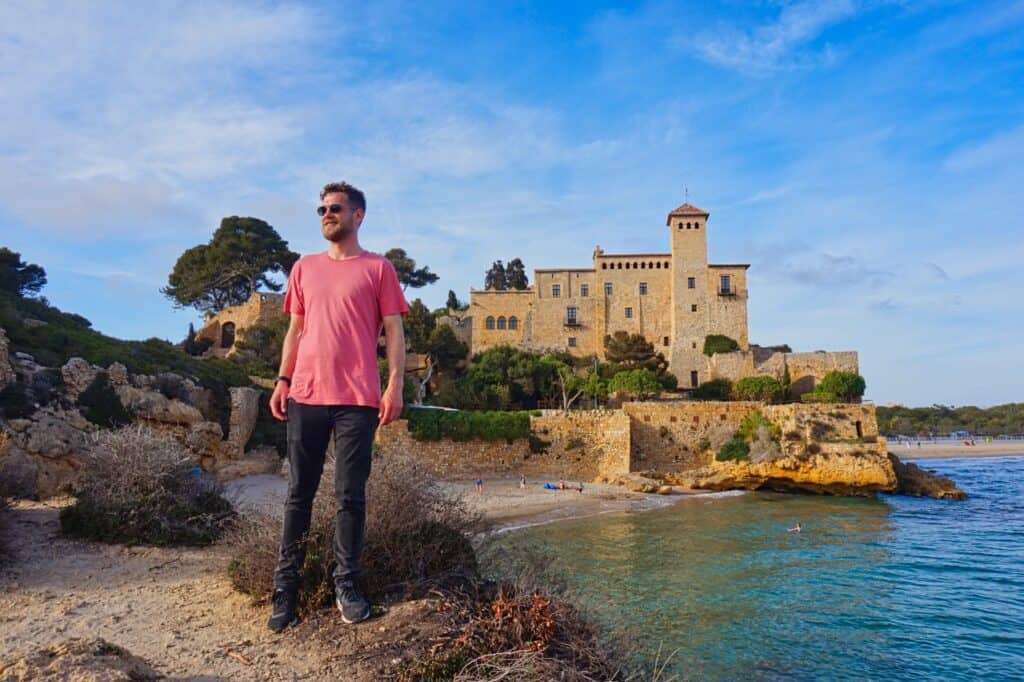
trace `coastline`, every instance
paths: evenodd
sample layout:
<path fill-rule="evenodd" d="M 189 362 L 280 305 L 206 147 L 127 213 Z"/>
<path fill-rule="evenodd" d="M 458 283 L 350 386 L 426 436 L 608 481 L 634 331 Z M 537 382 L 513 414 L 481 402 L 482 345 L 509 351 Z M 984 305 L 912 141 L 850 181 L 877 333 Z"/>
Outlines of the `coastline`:
<path fill-rule="evenodd" d="M 939 443 L 923 441 L 918 448 L 915 441 L 910 442 L 910 448 L 904 444 L 893 441 L 888 441 L 888 451 L 902 460 L 967 458 L 1019 456 L 1024 456 L 1024 441 L 1004 441 L 980 442 L 972 446 L 965 445 L 961 442 L 945 442 Z"/>

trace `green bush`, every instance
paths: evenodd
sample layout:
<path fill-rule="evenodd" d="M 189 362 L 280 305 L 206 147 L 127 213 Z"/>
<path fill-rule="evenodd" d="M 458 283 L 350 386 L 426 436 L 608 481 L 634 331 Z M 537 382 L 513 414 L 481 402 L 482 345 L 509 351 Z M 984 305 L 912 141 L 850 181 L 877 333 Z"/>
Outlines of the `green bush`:
<path fill-rule="evenodd" d="M 808 403 L 836 403 L 843 402 L 836 394 L 816 390 L 809 393 L 805 393 L 800 396 L 801 402 Z"/>
<path fill-rule="evenodd" d="M 749 442 L 753 441 L 757 436 L 757 432 L 762 426 L 768 429 L 772 439 L 777 442 L 781 439 L 781 427 L 769 421 L 758 409 L 743 418 L 740 423 L 737 432 L 737 437 Z"/>
<path fill-rule="evenodd" d="M 125 408 L 108 380 L 106 372 L 100 371 L 95 377 L 88 387 L 78 396 L 78 402 L 84 417 L 94 424 L 104 428 L 117 428 L 131 423 L 131 416 Z"/>
<path fill-rule="evenodd" d="M 846 402 L 862 397 L 866 389 L 866 383 L 863 377 L 857 373 L 844 371 L 832 371 L 825 375 L 816 388 L 814 392 L 833 394 L 841 401 Z"/>
<path fill-rule="evenodd" d="M 500 411 L 484 412 L 453 411 L 425 409 L 407 409 L 405 414 L 410 432 L 417 441 L 435 441 L 445 439 L 457 441 L 466 441 L 477 439 L 488 441 L 506 440 L 510 442 L 516 439 L 530 437 L 530 413 L 522 411 Z"/>
<path fill-rule="evenodd" d="M 717 353 L 726 353 L 739 350 L 739 344 L 733 339 L 724 335 L 707 335 L 704 342 L 703 353 L 707 356 L 711 356 Z"/>
<path fill-rule="evenodd" d="M 661 389 L 661 384 L 654 373 L 645 369 L 636 369 L 617 373 L 613 376 L 608 385 L 609 393 L 622 393 L 641 400 L 657 394 Z"/>
<path fill-rule="evenodd" d="M 755 400 L 773 403 L 782 400 L 784 396 L 784 389 L 781 383 L 773 377 L 767 376 L 755 376 L 740 378 L 733 386 L 733 397 L 740 400 Z"/>
<path fill-rule="evenodd" d="M 704 400 L 727 401 L 731 399 L 732 391 L 732 383 L 726 379 L 717 379 L 705 382 L 692 391 L 692 398 L 700 400 Z"/>
<path fill-rule="evenodd" d="M 741 438 L 736 436 L 723 445 L 716 455 L 716 461 L 744 461 L 748 459 L 750 449 L 748 444 Z"/>
<path fill-rule="evenodd" d="M 551 441 L 544 440 L 535 434 L 532 433 L 528 436 L 530 452 L 534 454 L 543 454 L 547 453 L 549 448 L 552 444 Z"/>

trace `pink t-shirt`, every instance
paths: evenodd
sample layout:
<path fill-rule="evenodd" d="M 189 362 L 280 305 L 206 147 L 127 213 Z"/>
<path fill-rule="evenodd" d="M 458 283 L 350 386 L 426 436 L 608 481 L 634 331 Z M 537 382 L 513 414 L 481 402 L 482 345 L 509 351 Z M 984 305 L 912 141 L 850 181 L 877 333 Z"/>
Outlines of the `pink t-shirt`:
<path fill-rule="evenodd" d="M 284 304 L 285 313 L 304 315 L 304 327 L 299 339 L 296 364 L 292 375 L 289 396 L 300 403 L 320 405 L 354 405 L 379 407 L 381 390 L 377 361 L 377 348 L 384 315 L 405 314 L 409 311 L 394 266 L 383 256 L 368 252 L 346 260 L 331 259 L 326 252 L 300 258 L 290 272 Z"/>

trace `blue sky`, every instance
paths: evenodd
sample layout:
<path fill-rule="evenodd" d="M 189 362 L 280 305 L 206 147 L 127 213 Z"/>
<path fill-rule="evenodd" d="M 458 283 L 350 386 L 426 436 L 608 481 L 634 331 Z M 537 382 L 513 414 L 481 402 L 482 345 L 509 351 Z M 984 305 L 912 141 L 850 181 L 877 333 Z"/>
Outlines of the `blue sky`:
<path fill-rule="evenodd" d="M 409 295 L 439 307 L 451 288 L 464 300 L 493 260 L 521 257 L 528 267 L 587 266 L 595 244 L 610 252 L 666 250 L 665 215 L 684 198 L 710 211 L 709 245 L 712 262 L 749 262 L 750 341 L 763 344 L 788 343 L 797 350 L 858 350 L 870 397 L 878 403 L 984 405 L 1024 400 L 1024 287 L 1019 276 L 1024 249 L 1020 201 L 1024 177 L 1024 2 L 902 2 L 828 0 L 700 3 L 369 3 L 285 4 L 250 2 L 94 3 L 5 2 L 0 7 L 0 242 L 47 269 L 49 301 L 90 318 L 98 330 L 124 338 L 182 338 L 197 314 L 174 309 L 158 292 L 182 250 L 208 240 L 223 215 L 261 216 L 302 254 L 324 248 L 313 209 L 323 183 L 343 178 L 367 191 L 370 210 L 361 233 L 364 246 L 380 252 L 397 245 L 441 276 L 440 283 Z"/>

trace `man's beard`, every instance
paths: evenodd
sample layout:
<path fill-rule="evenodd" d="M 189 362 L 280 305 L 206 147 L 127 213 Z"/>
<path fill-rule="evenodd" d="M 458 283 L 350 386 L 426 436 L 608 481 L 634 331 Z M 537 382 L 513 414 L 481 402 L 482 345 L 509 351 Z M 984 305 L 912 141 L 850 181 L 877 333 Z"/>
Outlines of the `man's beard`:
<path fill-rule="evenodd" d="M 322 235 L 328 240 L 335 243 L 343 241 L 352 234 L 353 230 L 351 226 L 340 223 L 329 223 L 322 226 Z"/>

